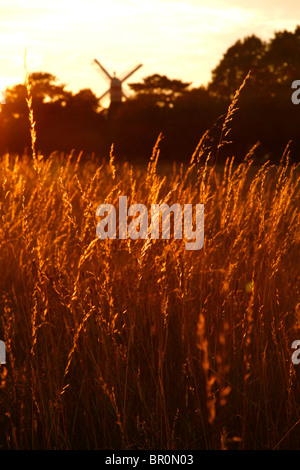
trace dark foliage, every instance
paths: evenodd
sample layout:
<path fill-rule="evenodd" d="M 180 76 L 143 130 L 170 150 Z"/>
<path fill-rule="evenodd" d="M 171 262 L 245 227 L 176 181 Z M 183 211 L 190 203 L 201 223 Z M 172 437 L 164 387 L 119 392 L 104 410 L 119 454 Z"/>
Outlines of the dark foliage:
<path fill-rule="evenodd" d="M 119 158 L 143 161 L 148 158 L 159 133 L 163 134 L 164 138 L 161 147 L 161 159 L 167 161 L 179 160 L 188 162 L 203 133 L 209 130 L 207 141 L 207 152 L 216 153 L 217 149 L 210 146 L 210 142 L 217 142 L 227 111 L 236 91 L 241 85 L 248 72 L 252 72 L 239 96 L 236 111 L 231 121 L 227 144 L 218 153 L 218 158 L 225 159 L 227 155 L 237 155 L 241 158 L 259 141 L 255 156 L 258 162 L 268 158 L 278 162 L 289 141 L 292 159 L 299 160 L 300 144 L 298 125 L 300 118 L 300 107 L 292 103 L 292 82 L 300 78 L 300 26 L 294 32 L 278 31 L 268 43 L 253 35 L 238 41 L 226 51 L 220 62 L 212 72 L 212 78 L 207 87 L 191 88 L 191 84 L 156 74 L 147 77 L 140 83 L 131 83 L 133 97 L 115 108 L 105 109 L 101 108 L 99 100 L 90 89 L 86 89 L 74 94 L 66 90 L 64 85 L 58 84 L 56 77 L 49 73 L 37 72 L 30 75 L 37 135 L 36 149 L 45 155 L 53 151 L 66 152 L 82 150 L 86 156 L 95 155 L 101 158 L 107 157 L 112 143 Z M 30 137 L 25 85 L 19 84 L 6 91 L 6 102 L 0 114 L 0 153 L 9 152 L 22 154 L 30 151 Z"/>

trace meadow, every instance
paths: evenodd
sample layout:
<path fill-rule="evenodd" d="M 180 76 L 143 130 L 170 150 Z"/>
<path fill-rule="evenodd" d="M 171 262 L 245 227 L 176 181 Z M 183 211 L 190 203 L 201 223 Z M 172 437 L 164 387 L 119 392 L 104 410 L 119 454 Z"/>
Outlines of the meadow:
<path fill-rule="evenodd" d="M 233 156 L 216 165 L 212 155 L 206 152 L 206 139 L 201 140 L 188 165 L 159 166 L 159 138 L 144 169 L 118 160 L 112 147 L 110 156 L 101 162 L 86 160 L 73 152 L 62 158 L 57 152 L 46 158 L 35 152 L 34 120 L 31 114 L 33 157 L 5 155 L 1 158 L 0 215 L 0 337 L 6 344 L 7 364 L 1 366 L 0 411 L 0 449 L 300 449 L 300 366 L 292 364 L 292 342 L 300 337 L 299 275 L 299 168 L 291 162 L 288 147 L 278 166 L 268 161 L 259 166 L 254 161 L 255 148 L 237 165 Z M 103 203 L 117 204 L 119 195 L 128 196 L 128 204 L 178 203 L 205 204 L 205 241 L 201 251 L 186 251 L 183 240 L 99 240 L 96 236 L 96 208 Z"/>

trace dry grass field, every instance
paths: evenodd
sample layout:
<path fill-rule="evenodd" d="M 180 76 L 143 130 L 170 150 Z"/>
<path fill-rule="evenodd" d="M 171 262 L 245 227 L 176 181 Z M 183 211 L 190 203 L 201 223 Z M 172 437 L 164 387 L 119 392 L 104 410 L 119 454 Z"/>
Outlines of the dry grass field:
<path fill-rule="evenodd" d="M 6 344 L 7 364 L 1 366 L 0 411 L 0 449 L 295 449 L 300 447 L 299 367 L 291 362 L 291 343 L 300 336 L 299 285 L 299 168 L 289 163 L 288 149 L 277 167 L 269 162 L 256 167 L 251 152 L 236 166 L 232 157 L 217 166 L 204 156 L 202 141 L 187 168 L 176 164 L 159 172 L 159 143 L 155 146 L 147 168 L 136 168 L 127 163 L 119 164 L 113 150 L 107 162 L 82 161 L 81 155 L 70 154 L 63 159 L 55 153 L 46 159 L 33 152 L 33 158 L 5 156 L 1 159 L 0 212 L 0 337 Z M 203 203 L 205 208 L 205 245 L 200 251 L 186 251 L 183 240 L 101 240 L 96 237 L 96 207 L 105 202 L 117 205 L 119 195 L 126 195 L 129 203 Z M 34 120 L 30 116 L 34 150 Z"/>

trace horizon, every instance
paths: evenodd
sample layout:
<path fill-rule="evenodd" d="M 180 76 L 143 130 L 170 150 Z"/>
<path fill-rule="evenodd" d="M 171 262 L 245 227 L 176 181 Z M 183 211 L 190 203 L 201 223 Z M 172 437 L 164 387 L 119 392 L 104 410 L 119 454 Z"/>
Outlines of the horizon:
<path fill-rule="evenodd" d="M 153 0 L 149 6 L 135 0 L 131 0 L 125 5 L 119 0 L 114 0 L 108 4 L 94 0 L 89 0 L 84 4 L 79 0 L 74 0 L 71 11 L 66 0 L 55 0 L 49 4 L 41 6 L 37 0 L 32 0 L 26 3 L 22 0 L 3 0 L 0 10 L 1 14 L 1 41 L 0 64 L 1 68 L 0 85 L 2 89 L 24 82 L 25 73 L 24 64 L 25 48 L 28 72 L 47 72 L 52 74 L 73 93 L 85 88 L 90 89 L 99 97 L 107 88 L 107 83 L 92 62 L 96 57 L 110 73 L 115 73 L 119 76 L 141 62 L 144 66 L 131 76 L 126 83 L 139 82 L 144 78 L 155 73 L 174 79 L 191 82 L 191 87 L 206 86 L 210 80 L 212 70 L 217 66 L 226 50 L 237 41 L 253 34 L 266 41 L 271 39 L 276 31 L 295 30 L 297 23 L 295 12 L 300 9 L 295 0 L 284 6 L 278 0 L 261 2 L 255 0 L 249 5 L 246 1 L 228 0 L 225 5 L 219 0 L 212 0 L 208 8 L 204 1 L 188 0 L 187 2 L 166 0 Z"/>

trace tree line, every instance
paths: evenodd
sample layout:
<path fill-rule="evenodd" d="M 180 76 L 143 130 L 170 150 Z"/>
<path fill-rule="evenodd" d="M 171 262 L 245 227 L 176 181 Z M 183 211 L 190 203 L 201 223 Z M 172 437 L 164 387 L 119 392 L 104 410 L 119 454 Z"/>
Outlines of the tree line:
<path fill-rule="evenodd" d="M 300 78 L 300 25 L 293 32 L 285 31 L 278 32 L 267 42 L 253 35 L 237 41 L 226 51 L 211 75 L 211 80 L 207 86 L 194 87 L 189 83 L 167 77 L 156 73 L 143 79 L 141 83 L 130 83 L 132 96 L 114 110 L 102 108 L 98 98 L 89 88 L 72 94 L 53 74 L 42 72 L 31 73 L 29 77 L 32 93 L 37 136 L 36 149 L 45 155 L 55 151 L 64 152 L 83 151 L 86 156 L 107 157 L 112 144 L 119 158 L 143 161 L 149 157 L 158 135 L 162 132 L 161 157 L 164 161 L 175 160 L 188 161 L 203 134 L 207 131 L 205 147 L 207 153 L 218 154 L 218 158 L 223 159 L 228 155 L 235 155 L 237 159 L 241 158 L 259 141 L 255 154 L 258 161 L 262 161 L 267 158 L 275 161 L 279 161 L 288 143 L 293 160 L 299 160 L 300 144 L 299 132 L 300 116 L 300 107 L 292 103 L 292 82 Z M 6 90 L 6 104 L 2 106 L 0 117 L 0 153 L 10 152 L 19 154 L 31 152 L 26 85 L 18 84 Z M 224 144 L 220 149 L 223 125 L 229 106 L 250 70 L 250 74 L 239 94 L 235 110 L 227 124 L 230 128 Z"/>

